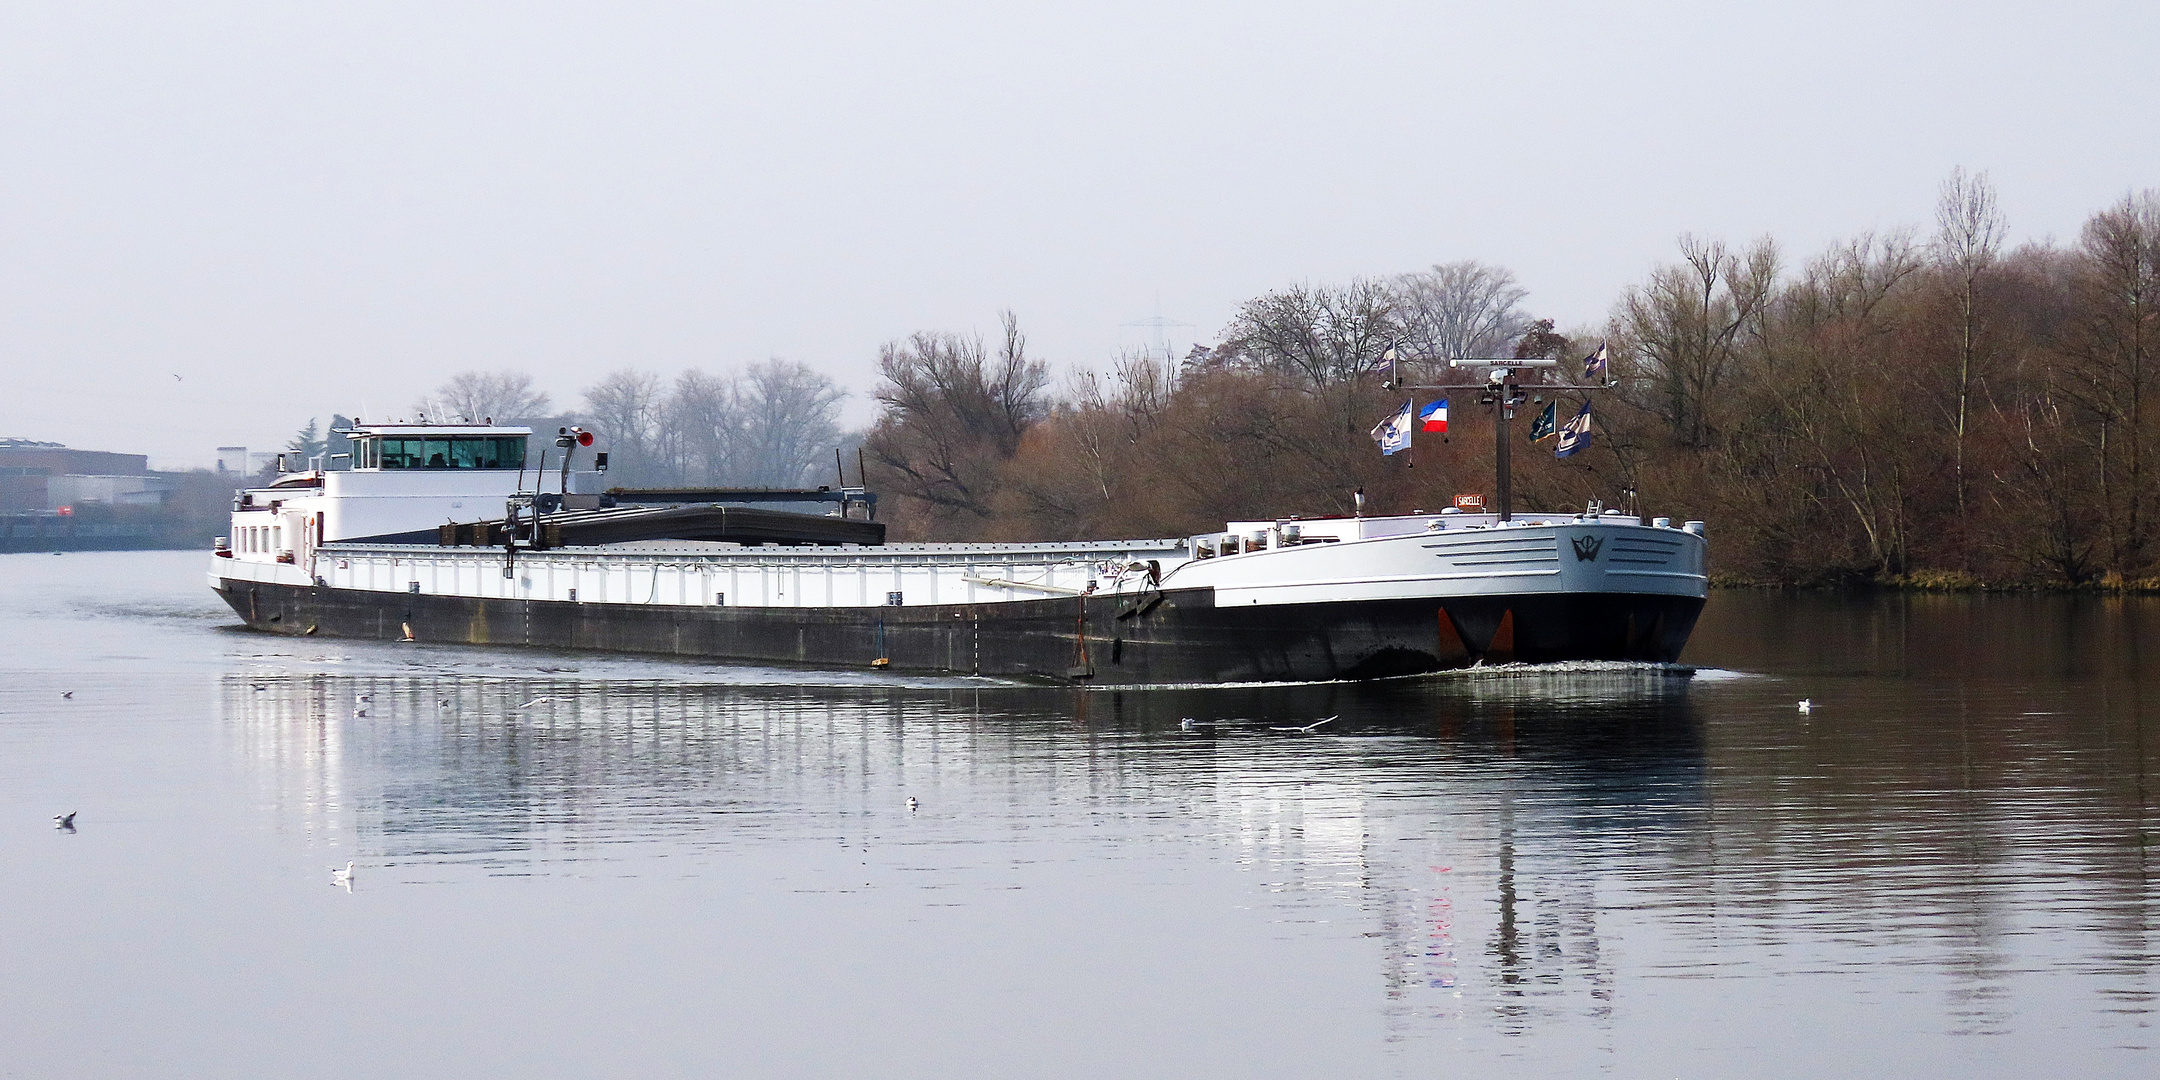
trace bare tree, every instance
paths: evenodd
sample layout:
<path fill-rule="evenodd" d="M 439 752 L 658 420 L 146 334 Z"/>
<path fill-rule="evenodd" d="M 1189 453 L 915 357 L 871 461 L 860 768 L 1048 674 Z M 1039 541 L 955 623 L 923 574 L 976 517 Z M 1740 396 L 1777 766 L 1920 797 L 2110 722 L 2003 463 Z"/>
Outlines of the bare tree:
<path fill-rule="evenodd" d="M 1813 479 L 1814 496 L 1826 505 L 1843 505 L 1865 542 L 1866 569 L 1878 575 L 1897 575 L 1908 569 L 1915 490 L 1925 483 L 1932 447 L 1900 392 L 1882 374 L 1897 363 L 1896 326 L 1903 313 L 1893 301 L 1921 269 L 1921 260 L 1908 236 L 1899 231 L 1881 239 L 1865 233 L 1810 262 L 1799 280 L 1784 290 L 1765 317 L 1769 357 L 1752 396 L 1769 408 L 1756 421 L 1755 440 L 1773 448 L 1766 456 L 1775 474 L 1803 470 Z"/>
<path fill-rule="evenodd" d="M 939 522 L 931 531 L 952 527 L 959 518 L 988 518 L 1000 464 L 1015 454 L 1025 433 L 1047 413 L 1048 366 L 1025 355 L 1025 340 L 1011 311 L 1002 314 L 1003 340 L 994 360 L 980 337 L 924 331 L 885 346 L 880 357 L 881 384 L 876 395 L 884 413 L 865 445 L 900 493 L 922 502 Z"/>
<path fill-rule="evenodd" d="M 2110 522 L 2111 560 L 2121 574 L 2142 570 L 2146 563 L 2145 511 L 2150 501 L 2142 458 L 2152 435 L 2144 400 L 2154 381 L 2156 354 L 2160 354 L 2160 190 L 2148 190 L 2125 198 L 2088 220 L 2081 235 L 2082 268 L 2075 281 L 2076 310 L 2065 348 L 2077 379 L 2067 389 L 2099 418 L 2100 487 Z"/>
<path fill-rule="evenodd" d="M 1434 265 L 1430 270 L 1399 275 L 1387 282 L 1394 297 L 1394 316 L 1407 357 L 1440 362 L 1455 358 L 1497 356 L 1531 321 L 1517 306 L 1528 294 L 1510 270 L 1472 259 Z"/>
<path fill-rule="evenodd" d="M 1937 266 L 1951 282 L 1957 294 L 1958 316 L 1957 374 L 1954 421 L 1955 446 L 1955 501 L 1961 519 L 1967 510 L 1966 447 L 1972 396 L 1981 358 L 1977 296 L 1983 277 L 1995 263 L 2006 228 L 1997 204 L 1996 193 L 1985 172 L 1970 176 L 1958 167 L 1942 185 L 1936 213 L 1937 230 L 1932 247 Z"/>
<path fill-rule="evenodd" d="M 414 403 L 412 411 L 435 422 L 479 423 L 489 420 L 507 423 L 546 415 L 550 404 L 548 393 L 533 390 L 533 378 L 528 373 L 509 371 L 491 373 L 468 371 L 454 376 L 436 390 L 433 396 Z"/>
<path fill-rule="evenodd" d="M 733 380 L 692 369 L 679 374 L 664 410 L 664 423 L 676 472 L 686 483 L 719 483 L 728 471 L 729 454 L 735 442 L 736 410 Z"/>
<path fill-rule="evenodd" d="M 735 483 L 747 486 L 791 487 L 802 484 L 822 464 L 839 439 L 838 411 L 845 394 L 830 378 L 801 363 L 777 359 L 750 366 L 738 381 L 733 395 L 736 417 L 729 473 Z"/>
<path fill-rule="evenodd" d="M 1657 268 L 1646 285 L 1630 289 L 1621 302 L 1618 321 L 1625 341 L 1655 387 L 1668 425 L 1680 446 L 1699 449 L 1709 446 L 1715 423 L 1715 407 L 1725 376 L 1735 366 L 1745 336 L 1756 326 L 1778 277 L 1778 256 L 1774 245 L 1766 238 L 1743 253 L 1734 253 L 1719 242 L 1705 242 L 1684 234 L 1680 241 L 1683 263 Z"/>
<path fill-rule="evenodd" d="M 583 392 L 589 421 L 612 452 L 612 466 L 627 483 L 652 483 L 661 465 L 657 445 L 664 404 L 659 376 L 627 367 L 610 374 Z"/>
<path fill-rule="evenodd" d="M 1073 373 L 1066 400 L 1053 419 L 1068 450 L 1061 472 L 1072 476 L 1084 469 L 1088 488 L 1105 503 L 1114 500 L 1113 479 L 1129 471 L 1134 449 L 1153 432 L 1172 400 L 1173 380 L 1149 355 L 1121 352 L 1108 379 L 1090 367 Z M 1032 496 L 1033 488 L 1023 485 Z M 1046 505 L 1045 509 L 1065 509 Z"/>
<path fill-rule="evenodd" d="M 1217 352 L 1228 355 L 1235 366 L 1292 376 L 1309 389 L 1321 390 L 1353 379 L 1373 369 L 1398 331 L 1393 316 L 1394 295 L 1382 282 L 1360 279 L 1342 287 L 1299 285 L 1271 292 L 1244 304 L 1225 332 L 1226 342 Z"/>

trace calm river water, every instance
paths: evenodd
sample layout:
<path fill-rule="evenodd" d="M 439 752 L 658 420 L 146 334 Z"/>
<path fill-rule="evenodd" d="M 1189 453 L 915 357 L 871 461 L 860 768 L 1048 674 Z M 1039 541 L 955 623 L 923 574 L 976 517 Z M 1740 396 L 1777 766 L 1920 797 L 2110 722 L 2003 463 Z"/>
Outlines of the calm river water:
<path fill-rule="evenodd" d="M 1693 682 L 1629 668 L 1284 688 L 1101 692 L 256 635 L 241 630 L 205 588 L 199 553 L 0 555 L 0 1058 L 4 1077 L 1090 1076 L 2150 1076 L 2159 1074 L 2160 601 L 2048 597 L 1714 596 L 1692 646 Z"/>

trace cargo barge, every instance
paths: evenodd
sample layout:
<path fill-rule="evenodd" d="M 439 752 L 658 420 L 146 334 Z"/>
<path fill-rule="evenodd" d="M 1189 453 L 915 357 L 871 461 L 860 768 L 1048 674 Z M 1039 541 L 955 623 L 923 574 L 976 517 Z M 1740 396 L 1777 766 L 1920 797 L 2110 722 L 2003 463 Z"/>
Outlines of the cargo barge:
<path fill-rule="evenodd" d="M 1573 514 L 1444 513 L 1239 521 L 1200 536 L 1068 543 L 886 544 L 868 492 L 852 489 L 776 494 L 832 504 L 829 515 L 739 505 L 747 493 L 675 493 L 655 497 L 573 493 L 568 462 L 579 433 L 562 431 L 562 481 L 524 467 L 529 429 L 492 425 L 354 425 L 350 466 L 294 472 L 236 497 L 230 536 L 219 539 L 208 582 L 252 629 L 288 634 L 657 654 L 700 659 L 1126 685 L 1354 679 L 1412 674 L 1483 663 L 1588 660 L 1676 661 L 1707 595 L 1703 523 L 1638 518 L 1595 507 Z"/>

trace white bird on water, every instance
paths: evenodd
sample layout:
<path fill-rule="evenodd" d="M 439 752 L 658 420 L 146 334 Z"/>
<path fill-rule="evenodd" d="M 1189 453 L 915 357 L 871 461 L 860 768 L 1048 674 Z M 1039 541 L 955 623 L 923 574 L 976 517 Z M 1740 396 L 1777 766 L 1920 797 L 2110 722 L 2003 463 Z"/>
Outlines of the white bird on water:
<path fill-rule="evenodd" d="M 1270 730 L 1280 732 L 1303 734 L 1310 734 L 1316 729 L 1339 718 L 1339 714 L 1327 717 L 1304 726 L 1285 726 L 1271 727 Z"/>
<path fill-rule="evenodd" d="M 334 886 L 340 886 L 351 892 L 355 869 L 355 862 L 349 860 L 345 867 L 341 868 L 334 867 L 330 868 L 331 882 Z"/>
<path fill-rule="evenodd" d="M 1813 704 L 1811 699 L 1801 699 L 1797 704 L 1798 711 L 1803 714 L 1808 714 L 1812 712 Z"/>

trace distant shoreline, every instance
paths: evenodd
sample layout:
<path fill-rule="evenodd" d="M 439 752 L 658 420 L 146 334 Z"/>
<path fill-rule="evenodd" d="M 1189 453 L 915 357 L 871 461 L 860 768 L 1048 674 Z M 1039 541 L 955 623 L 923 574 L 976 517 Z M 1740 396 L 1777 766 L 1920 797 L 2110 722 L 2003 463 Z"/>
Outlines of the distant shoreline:
<path fill-rule="evenodd" d="M 135 543 L 101 545 L 67 541 L 38 545 L 11 540 L 0 542 L 0 554 L 36 554 L 137 551 L 209 551 L 209 545 L 204 542 L 171 542 Z"/>

